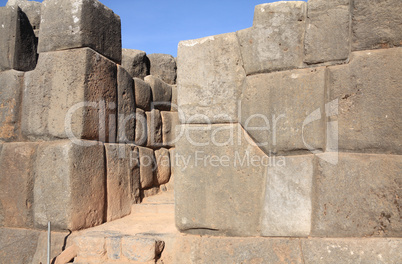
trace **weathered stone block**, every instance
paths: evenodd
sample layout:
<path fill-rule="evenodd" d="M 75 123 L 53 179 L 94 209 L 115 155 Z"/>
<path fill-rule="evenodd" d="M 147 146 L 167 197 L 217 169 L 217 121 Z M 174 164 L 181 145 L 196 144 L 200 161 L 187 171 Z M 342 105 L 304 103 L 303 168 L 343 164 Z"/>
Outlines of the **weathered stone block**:
<path fill-rule="evenodd" d="M 41 53 L 36 70 L 25 74 L 25 91 L 23 96 L 22 123 L 22 133 L 32 140 L 41 139 L 68 138 L 76 140 L 84 139 L 116 142 L 113 133 L 108 134 L 116 130 L 115 124 L 117 92 L 117 71 L 116 64 L 88 48 L 63 51 Z"/>
<path fill-rule="evenodd" d="M 179 230 L 187 233 L 236 236 L 256 236 L 261 234 L 261 222 L 267 166 L 262 165 L 269 159 L 255 144 L 239 124 L 213 125 L 209 126 L 193 125 L 184 125 L 183 133 L 176 145 L 175 153 L 175 213 L 176 225 Z"/>
<path fill-rule="evenodd" d="M 1 88 L 0 97 L 0 140 L 7 141 L 12 141 L 16 140 L 19 136 L 20 132 L 20 121 L 22 92 L 23 86 L 23 72 L 13 71 L 15 70 L 9 70 L 11 71 L 0 72 L 0 90 Z"/>
<path fill-rule="evenodd" d="M 171 172 L 171 165 L 170 161 L 169 150 L 164 148 L 155 151 L 156 168 L 155 173 L 156 171 L 156 182 L 158 186 L 168 183 L 170 178 Z"/>
<path fill-rule="evenodd" d="M 305 49 L 305 55 L 304 62 L 311 64 L 333 61 L 345 60 L 348 58 L 350 51 L 350 23 L 351 17 L 350 4 L 350 0 L 339 0 L 335 1 L 317 0 L 310 0 L 308 3 L 307 23 L 304 47 Z"/>
<path fill-rule="evenodd" d="M 150 64 L 149 60 L 144 51 L 129 49 L 122 49 L 122 65 L 128 72 L 133 78 L 137 78 L 144 79 L 144 77 L 150 74 Z"/>
<path fill-rule="evenodd" d="M 128 72 L 122 67 L 118 65 L 117 76 L 118 83 L 117 86 L 117 103 L 118 101 L 117 110 L 118 117 L 117 120 L 117 142 L 122 143 L 134 143 L 135 135 L 135 109 L 134 86 L 134 81 Z"/>
<path fill-rule="evenodd" d="M 352 33 L 353 35 L 352 50 L 362 50 L 382 48 L 387 48 L 397 46 L 402 46 L 402 24 L 398 22 L 401 18 L 402 7 L 399 0 L 372 1 L 368 0 L 354 0 L 352 10 Z"/>
<path fill-rule="evenodd" d="M 104 234 L 91 233 L 84 236 L 78 236 L 74 238 L 74 242 L 78 249 L 78 257 L 83 258 L 97 258 L 98 262 L 106 255 L 106 246 Z"/>
<path fill-rule="evenodd" d="M 107 205 L 106 212 L 107 210 L 106 221 L 113 221 L 131 213 L 131 205 L 132 199 L 130 182 L 131 183 L 129 166 L 130 164 L 130 154 L 131 148 L 124 144 L 105 144 L 106 165 L 107 171 L 106 179 L 107 199 Z"/>
<path fill-rule="evenodd" d="M 176 83 L 176 72 L 177 68 L 175 58 L 172 56 L 168 54 L 160 54 L 157 53 L 153 54 L 149 54 L 148 57 L 150 61 L 150 74 L 158 78 L 159 78 L 165 82 L 172 85 Z"/>
<path fill-rule="evenodd" d="M 147 146 L 150 147 L 155 147 L 162 146 L 162 121 L 160 111 L 156 109 L 152 109 L 151 112 L 146 112 L 147 130 Z"/>
<path fill-rule="evenodd" d="M 122 237 L 118 236 L 114 236 L 112 237 L 107 237 L 105 242 L 106 244 L 106 250 L 108 258 L 108 259 L 113 260 L 119 260 L 121 257 L 121 243 Z"/>
<path fill-rule="evenodd" d="M 137 108 L 136 111 L 136 119 L 135 138 L 135 144 L 141 146 L 146 146 L 147 144 L 148 133 L 147 128 L 147 117 L 145 111 L 141 109 Z"/>
<path fill-rule="evenodd" d="M 182 123 L 211 123 L 236 122 L 238 118 L 237 107 L 239 97 L 241 93 L 241 88 L 245 75 L 242 65 L 242 61 L 239 44 L 235 33 L 229 33 L 195 40 L 183 41 L 179 43 L 178 52 L 178 105 L 183 114 L 180 118 Z"/>
<path fill-rule="evenodd" d="M 153 187 L 154 181 L 154 177 L 155 161 L 154 151 L 151 149 L 142 147 L 138 147 L 139 152 L 140 164 L 140 177 L 141 189 L 145 189 Z"/>
<path fill-rule="evenodd" d="M 140 159 L 139 150 L 137 146 L 135 145 L 126 145 L 128 153 L 127 154 L 126 162 L 128 166 L 129 172 L 129 178 L 130 182 L 129 183 L 130 187 L 131 199 L 132 204 L 135 204 L 140 203 L 141 199 L 141 193 L 140 172 Z"/>
<path fill-rule="evenodd" d="M 48 143 L 41 143 L 37 150 L 37 156 L 35 161 L 34 172 L 35 181 L 34 186 L 34 202 L 33 206 L 35 223 L 35 227 L 40 228 L 45 228 L 50 220 L 54 230 L 78 230 L 95 226 L 103 223 L 104 212 L 105 208 L 105 176 L 104 151 L 103 146 L 95 142 L 91 142 L 93 146 L 83 146 L 77 145 L 69 141 L 57 141 Z"/>
<path fill-rule="evenodd" d="M 175 144 L 177 140 L 175 133 L 176 129 L 176 126 L 180 125 L 180 123 L 179 116 L 177 112 L 167 112 L 163 111 L 161 112 L 162 122 L 162 131 L 163 145 L 165 146 L 174 147 Z"/>
<path fill-rule="evenodd" d="M 321 263 L 325 264 L 336 263 L 350 264 L 361 263 L 398 263 L 402 258 L 402 254 L 400 250 L 402 246 L 402 239 L 398 238 L 384 239 L 349 239 L 340 238 L 336 239 L 314 239 L 302 240 L 303 255 L 304 257 L 305 263 Z"/>
<path fill-rule="evenodd" d="M 39 53 L 45 52 L 78 48 L 89 47 L 117 63 L 120 64 L 122 55 L 121 28 L 121 24 L 120 17 L 97 0 L 78 0 L 74 1 L 66 0 L 46 0 L 42 3 L 41 16 L 41 26 L 39 34 L 39 40 L 38 49 Z"/>
<path fill-rule="evenodd" d="M 402 158 L 398 155 L 354 154 L 340 153 L 327 153 L 317 155 L 317 171 L 314 178 L 312 225 L 312 236 L 341 237 L 376 237 L 380 236 L 391 237 L 402 237 L 402 224 L 400 220 L 400 204 L 397 198 L 401 196 L 402 178 Z M 333 165 L 326 162 L 327 156 L 333 156 L 339 155 L 338 165 Z"/>
<path fill-rule="evenodd" d="M 0 25 L 1 23 L 0 32 L 0 71 L 12 69 L 23 71 L 33 70 L 35 68 L 37 55 L 36 52 L 36 41 L 34 32 L 25 13 L 17 6 L 8 6 L 4 7 L 0 7 Z"/>
<path fill-rule="evenodd" d="M 338 115 L 329 118 L 329 121 L 337 123 L 339 129 L 337 138 L 332 139 L 332 145 L 337 145 L 340 150 L 360 152 L 395 153 L 402 154 L 402 145 L 400 129 L 402 122 L 401 118 L 402 114 L 401 101 L 400 73 L 402 72 L 402 48 L 396 48 L 384 50 L 354 52 L 348 65 L 329 67 L 329 101 L 338 100 Z"/>
<path fill-rule="evenodd" d="M 162 110 L 170 110 L 171 106 L 171 102 L 172 90 L 171 86 L 155 76 L 149 75 L 144 78 L 145 82 L 146 82 L 150 85 L 152 93 L 152 108 L 154 108 Z"/>
<path fill-rule="evenodd" d="M 30 24 L 31 24 L 36 36 L 38 36 L 39 32 L 40 25 L 41 19 L 41 4 L 40 2 L 24 0 L 8 0 L 6 6 L 12 6 L 16 7 L 16 6 L 20 7 L 23 12 L 25 13 L 29 20 Z"/>
<path fill-rule="evenodd" d="M 237 34 L 239 41 L 245 69 L 247 75 L 302 67 L 303 63 L 303 47 L 306 17 L 307 4 L 302 1 L 289 1 L 285 2 L 280 2 L 258 5 L 255 8 L 253 27 L 238 31 Z"/>
<path fill-rule="evenodd" d="M 176 111 L 177 113 L 178 109 L 178 100 L 177 89 L 177 85 L 172 85 L 171 88 L 172 86 L 172 91 L 171 106 L 170 111 Z"/>
<path fill-rule="evenodd" d="M 282 157 L 283 161 L 268 168 L 263 217 L 262 220 L 262 236 L 298 237 L 309 236 L 311 229 L 311 222 L 312 204 L 311 200 L 312 190 L 312 183 L 314 171 L 314 155 L 303 155 L 299 156 L 292 156 Z"/>
<path fill-rule="evenodd" d="M 154 260 L 161 252 L 160 249 L 160 244 L 164 244 L 163 241 L 158 241 L 154 239 L 150 238 L 146 238 L 134 237 L 127 236 L 122 238 L 122 254 L 131 261 L 145 262 Z M 162 249 L 163 251 L 163 246 Z"/>
<path fill-rule="evenodd" d="M 65 248 L 72 244 L 72 238 L 76 235 L 69 232 L 56 232 L 52 231 L 51 236 L 51 248 L 50 257 L 51 263 L 58 264 L 60 262 L 52 262 L 63 250 Z M 47 231 L 42 231 L 44 232 L 40 232 L 35 254 L 34 253 L 33 259 L 31 263 L 47 263 L 47 242 L 48 236 Z M 73 257 L 67 260 L 68 261 L 73 260 Z M 60 258 L 58 261 L 62 260 Z"/>
<path fill-rule="evenodd" d="M 0 187 L 0 226 L 23 228 L 32 228 L 34 224 L 33 203 L 34 205 L 34 192 L 33 187 L 34 181 L 33 166 L 37 145 L 36 143 L 5 143 L 0 153 Z"/>
<path fill-rule="evenodd" d="M 246 82 L 241 101 L 241 123 L 244 128 L 267 154 L 287 152 L 291 151 L 296 152 L 320 149 L 324 148 L 325 136 L 325 115 L 321 115 L 325 110 L 324 104 L 325 96 L 326 68 L 320 68 L 295 70 L 256 75 L 247 77 Z"/>
<path fill-rule="evenodd" d="M 150 111 L 151 109 L 151 103 L 152 99 L 151 88 L 149 84 L 138 78 L 134 78 L 135 94 L 135 99 L 136 107 L 138 107 L 145 111 Z"/>

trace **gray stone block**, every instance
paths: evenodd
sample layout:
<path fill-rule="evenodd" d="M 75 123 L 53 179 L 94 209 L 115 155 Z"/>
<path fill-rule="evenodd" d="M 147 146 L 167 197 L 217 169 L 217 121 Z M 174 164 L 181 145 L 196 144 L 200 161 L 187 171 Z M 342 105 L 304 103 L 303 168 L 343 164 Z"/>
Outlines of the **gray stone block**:
<path fill-rule="evenodd" d="M 308 3 L 308 7 L 307 22 L 304 47 L 305 51 L 304 63 L 311 64 L 333 61 L 345 60 L 349 57 L 350 49 L 350 23 L 351 19 L 350 0 L 339 0 L 335 1 L 317 0 L 310 0 Z"/>
<path fill-rule="evenodd" d="M 121 24 L 120 17 L 97 0 L 79 0 L 75 1 L 65 0 L 46 0 L 42 3 L 41 16 L 41 24 L 40 28 L 38 49 L 39 53 L 51 51 L 89 47 L 117 63 L 120 64 L 122 55 L 121 30 Z"/>
<path fill-rule="evenodd" d="M 38 36 L 39 31 L 40 27 L 41 17 L 41 2 L 32 1 L 24 0 L 8 0 L 6 6 L 16 6 L 20 7 L 23 12 L 25 13 L 29 20 L 30 24 L 31 24 L 36 36 Z"/>
<path fill-rule="evenodd" d="M 399 0 L 372 1 L 368 0 L 354 0 L 352 8 L 352 50 L 363 50 L 383 48 L 388 48 L 398 46 L 402 46 L 402 24 L 397 21 L 401 20 L 402 7 Z"/>
<path fill-rule="evenodd" d="M 400 220 L 400 205 L 397 197 L 401 197 L 402 177 L 402 157 L 397 155 L 358 154 L 334 153 L 317 154 L 317 171 L 314 178 L 313 189 L 312 236 L 329 237 L 400 237 L 402 233 L 402 224 Z M 333 165 L 325 161 L 330 156 L 340 155 L 337 165 Z"/>
<path fill-rule="evenodd" d="M 158 186 L 168 183 L 171 175 L 171 164 L 170 159 L 169 150 L 164 148 L 160 148 L 162 149 L 155 150 L 156 170 L 155 169 L 156 175 L 156 182 Z"/>
<path fill-rule="evenodd" d="M 323 66 L 319 68 L 295 70 L 248 76 L 246 82 L 241 101 L 241 123 L 244 128 L 259 145 L 265 153 L 304 152 L 311 150 L 323 149 L 325 142 L 325 116 L 320 114 L 325 112 L 324 103 L 325 95 L 326 70 Z"/>
<path fill-rule="evenodd" d="M 29 20 L 24 12 L 17 6 L 7 6 L 5 7 L 0 7 L 0 36 L 1 34 L 0 43 L 0 71 L 12 69 L 23 71 L 33 70 L 35 67 L 37 58 L 36 49 L 37 48 L 35 35 Z"/>
<path fill-rule="evenodd" d="M 171 86 L 155 76 L 149 75 L 144 78 L 145 82 L 149 84 L 151 88 L 152 99 L 152 103 L 151 108 L 155 108 L 161 110 L 170 110 L 171 106 L 172 89 Z"/>
<path fill-rule="evenodd" d="M 163 146 L 162 135 L 162 121 L 160 111 L 156 109 L 154 109 L 150 112 L 146 112 L 147 130 L 147 147 L 158 147 Z"/>
<path fill-rule="evenodd" d="M 282 163 L 274 164 L 268 168 L 267 180 L 265 192 L 265 198 L 262 222 L 262 236 L 301 237 L 306 237 L 310 235 L 311 227 L 311 222 L 312 204 L 311 200 L 312 192 L 312 183 L 314 171 L 314 155 L 302 155 L 298 156 L 291 156 L 283 157 Z"/>
<path fill-rule="evenodd" d="M 138 78 L 134 78 L 135 94 L 135 99 L 136 107 L 140 108 L 145 111 L 150 111 L 151 109 L 152 96 L 151 92 L 151 88 L 149 84 Z"/>
<path fill-rule="evenodd" d="M 172 91 L 171 106 L 170 111 L 176 111 L 177 113 L 178 109 L 178 100 L 177 89 L 177 85 L 172 85 L 171 88 L 172 86 Z"/>
<path fill-rule="evenodd" d="M 141 188 L 144 189 L 148 189 L 154 186 L 154 171 L 156 164 L 155 165 L 155 160 L 154 151 L 151 149 L 142 147 L 138 147 L 139 152 L 140 166 L 140 180 Z"/>
<path fill-rule="evenodd" d="M 267 167 L 262 165 L 269 158 L 254 144 L 252 140 L 238 124 L 206 126 L 198 125 L 184 125 L 183 135 L 176 144 L 175 153 L 175 213 L 176 225 L 179 230 L 185 233 L 236 236 L 256 236 L 261 234 L 261 223 Z"/>
<path fill-rule="evenodd" d="M 245 73 L 242 64 L 242 59 L 239 44 L 235 33 L 231 33 L 194 40 L 183 41 L 179 43 L 178 52 L 178 101 L 179 109 L 184 115 L 180 117 L 182 123 L 210 123 L 237 122 L 238 116 L 237 107 L 242 85 L 245 77 Z"/>
<path fill-rule="evenodd" d="M 12 70 L 8 71 L 0 72 L 0 85 L 1 89 L 0 96 L 0 140 L 7 141 L 13 141 L 19 138 L 20 130 L 20 121 L 21 107 L 23 84 L 23 77 L 24 73 Z"/>
<path fill-rule="evenodd" d="M 255 7 L 253 27 L 238 31 L 237 34 L 239 41 L 245 69 L 247 75 L 289 69 L 298 68 L 303 66 L 303 47 L 306 17 L 307 4 L 302 1 L 288 1 L 286 2 L 280 2 L 258 5 Z"/>
<path fill-rule="evenodd" d="M 0 154 L 0 187 L 0 226 L 20 228 L 33 228 L 34 224 L 34 215 L 33 211 L 34 197 L 34 193 L 33 186 L 34 182 L 33 165 L 37 147 L 37 143 L 5 143 Z"/>
<path fill-rule="evenodd" d="M 114 137 L 116 129 L 116 113 L 117 69 L 116 64 L 88 48 L 78 49 L 54 52 L 41 53 L 36 70 L 25 74 L 25 92 L 23 96 L 22 119 L 22 134 L 32 140 L 61 138 L 98 140 L 116 142 Z"/>
<path fill-rule="evenodd" d="M 117 135 L 117 142 L 122 143 L 134 143 L 135 137 L 135 109 L 134 86 L 134 81 L 128 72 L 122 67 L 118 65 L 117 72 Z"/>
<path fill-rule="evenodd" d="M 137 261 L 140 263 L 151 261 L 156 259 L 156 257 L 160 254 L 163 249 L 164 242 L 156 240 L 152 238 L 146 238 L 126 236 L 122 238 L 122 254 L 130 261 Z"/>
<path fill-rule="evenodd" d="M 353 52 L 349 65 L 329 67 L 329 83 L 328 87 L 329 101 L 337 100 L 338 107 L 337 111 L 339 115 L 328 118 L 332 122 L 337 122 L 338 130 L 338 138 L 331 139 L 331 145 L 338 146 L 339 150 L 358 152 L 393 153 L 398 154 L 402 154 L 402 145 L 400 129 L 402 122 L 401 118 L 402 114 L 401 102 L 400 75 L 402 71 L 402 48 L 393 48 L 395 49 Z"/>
<path fill-rule="evenodd" d="M 34 202 L 33 206 L 35 223 L 36 228 L 46 228 L 48 221 L 51 221 L 54 230 L 78 230 L 95 226 L 103 223 L 105 207 L 105 184 L 106 180 L 105 176 L 104 151 L 103 146 L 95 142 L 95 145 L 89 146 L 79 146 L 67 140 L 47 143 L 41 143 L 37 150 L 37 155 L 34 167 Z"/>
<path fill-rule="evenodd" d="M 150 74 L 150 64 L 149 60 L 144 51 L 129 49 L 122 49 L 122 66 L 127 70 L 130 75 L 134 78 L 144 79 L 144 77 Z"/>
<path fill-rule="evenodd" d="M 131 188 L 131 171 L 129 167 L 130 163 L 130 154 L 131 148 L 125 144 L 105 144 L 106 165 L 107 171 L 106 180 L 107 198 L 106 221 L 112 221 L 123 217 L 130 214 L 132 201 Z"/>
<path fill-rule="evenodd" d="M 149 54 L 148 57 L 150 61 L 150 74 L 154 76 L 159 78 L 165 82 L 172 85 L 176 83 L 176 79 L 177 75 L 176 72 L 177 68 L 175 59 L 172 55 L 155 53 L 156 54 Z"/>
<path fill-rule="evenodd" d="M 179 116 L 177 112 L 167 112 L 163 111 L 161 112 L 162 122 L 162 131 L 163 145 L 166 146 L 170 147 L 174 147 L 177 140 L 175 133 L 176 129 L 176 126 L 180 125 L 180 123 Z"/>
<path fill-rule="evenodd" d="M 147 122 L 147 117 L 145 111 L 141 109 L 137 108 L 136 111 L 136 120 L 135 139 L 135 144 L 141 146 L 146 146 L 147 144 L 148 133 Z"/>
<path fill-rule="evenodd" d="M 127 149 L 127 152 L 126 163 L 128 167 L 129 173 L 129 184 L 130 188 L 131 200 L 132 204 L 137 204 L 141 202 L 141 193 L 140 172 L 140 161 L 139 150 L 137 146 L 132 144 L 128 144 L 126 145 Z"/>

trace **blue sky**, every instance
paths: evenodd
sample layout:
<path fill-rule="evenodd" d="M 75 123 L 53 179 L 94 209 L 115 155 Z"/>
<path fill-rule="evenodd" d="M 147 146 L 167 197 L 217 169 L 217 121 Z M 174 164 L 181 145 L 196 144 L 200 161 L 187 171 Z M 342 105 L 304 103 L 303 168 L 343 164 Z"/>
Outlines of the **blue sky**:
<path fill-rule="evenodd" d="M 165 53 L 176 56 L 177 52 L 178 41 L 198 38 L 225 33 L 232 32 L 252 26 L 254 7 L 256 5 L 275 1 L 261 0 L 205 0 L 201 1 L 183 0 L 99 0 L 104 4 L 110 8 L 121 17 L 122 23 L 122 28 L 123 48 L 136 49 L 142 50 L 148 53 Z M 0 6 L 4 6 L 8 0 L 0 0 Z"/>

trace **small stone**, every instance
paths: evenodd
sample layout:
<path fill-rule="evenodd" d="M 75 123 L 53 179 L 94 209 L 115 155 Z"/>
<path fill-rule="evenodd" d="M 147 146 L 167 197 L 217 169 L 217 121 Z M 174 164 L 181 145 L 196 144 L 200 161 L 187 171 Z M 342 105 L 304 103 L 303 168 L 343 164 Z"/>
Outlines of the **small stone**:
<path fill-rule="evenodd" d="M 179 117 L 177 112 L 167 112 L 163 111 L 161 112 L 162 122 L 162 129 L 163 145 L 166 146 L 170 147 L 174 147 L 175 144 L 177 140 L 175 132 L 176 130 L 176 126 L 180 125 L 180 122 Z"/>
<path fill-rule="evenodd" d="M 149 70 L 150 68 L 150 64 L 149 60 L 144 51 L 129 49 L 122 49 L 122 66 L 127 70 L 130 75 L 134 78 L 144 79 L 144 77 L 150 74 Z"/>
<path fill-rule="evenodd" d="M 147 142 L 147 147 L 158 147 L 163 145 L 162 142 L 162 121 L 160 111 L 156 109 L 154 109 L 150 111 L 152 112 L 146 112 L 147 128 L 148 135 Z"/>
<path fill-rule="evenodd" d="M 172 90 L 171 86 L 166 83 L 160 79 L 151 75 L 144 78 L 145 82 L 146 82 L 150 85 L 152 93 L 152 108 L 155 108 L 161 110 L 170 110 L 171 106 L 171 102 Z"/>
<path fill-rule="evenodd" d="M 130 75 L 123 67 L 119 66 L 118 65 L 117 76 L 118 83 L 117 88 L 117 100 L 118 104 L 117 109 L 117 142 L 122 143 L 134 143 L 135 137 L 135 110 L 134 87 L 134 82 Z"/>
<path fill-rule="evenodd" d="M 143 238 L 126 236 L 122 238 L 122 254 L 131 261 L 145 262 L 154 260 L 156 258 L 157 240 L 150 238 Z"/>
<path fill-rule="evenodd" d="M 157 53 L 153 54 L 149 54 L 148 57 L 150 61 L 150 74 L 154 76 L 159 78 L 165 82 L 172 85 L 176 83 L 176 72 L 177 68 L 175 59 L 173 56 L 166 54 L 160 54 Z"/>
<path fill-rule="evenodd" d="M 169 154 L 169 150 L 164 148 L 155 151 L 156 167 L 157 165 L 156 172 L 156 181 L 158 186 L 164 184 L 168 183 L 170 178 L 171 172 L 170 168 L 171 168 L 170 158 Z"/>
<path fill-rule="evenodd" d="M 146 146 L 147 144 L 148 134 L 147 121 L 147 117 L 145 111 L 139 108 L 137 108 L 136 111 L 136 120 L 135 139 L 135 144 L 139 146 Z"/>
<path fill-rule="evenodd" d="M 156 165 L 155 160 L 154 151 L 151 149 L 142 147 L 138 147 L 139 152 L 140 164 L 140 178 L 141 188 L 143 189 L 147 189 L 153 187 L 154 181 L 154 172 L 153 174 Z"/>
<path fill-rule="evenodd" d="M 151 109 L 152 96 L 151 92 L 151 88 L 149 84 L 138 78 L 134 78 L 135 94 L 135 99 L 136 107 L 140 108 L 145 111 L 150 111 Z"/>

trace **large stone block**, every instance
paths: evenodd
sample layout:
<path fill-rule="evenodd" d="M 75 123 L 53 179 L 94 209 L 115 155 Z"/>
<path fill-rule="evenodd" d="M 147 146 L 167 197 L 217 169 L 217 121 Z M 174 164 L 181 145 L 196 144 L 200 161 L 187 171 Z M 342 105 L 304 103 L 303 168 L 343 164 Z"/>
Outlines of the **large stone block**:
<path fill-rule="evenodd" d="M 325 137 L 325 115 L 321 115 L 325 110 L 324 104 L 325 96 L 326 68 L 320 68 L 295 70 L 256 75 L 247 77 L 245 88 L 243 92 L 241 103 L 241 123 L 244 128 L 267 154 L 275 153 L 292 152 L 321 149 L 324 147 Z"/>
<path fill-rule="evenodd" d="M 167 112 L 163 111 L 161 112 L 162 122 L 162 131 L 163 145 L 166 146 L 170 147 L 174 147 L 175 144 L 177 140 L 175 134 L 176 128 L 180 123 L 179 116 L 177 112 Z"/>
<path fill-rule="evenodd" d="M 144 189 L 148 189 L 153 187 L 154 185 L 154 170 L 156 165 L 154 151 L 151 149 L 142 147 L 138 147 L 139 152 L 140 168 L 140 180 L 141 188 Z"/>
<path fill-rule="evenodd" d="M 36 36 L 38 36 L 39 32 L 40 25 L 41 19 L 41 2 L 32 1 L 24 0 L 8 0 L 6 6 L 16 6 L 20 7 L 23 12 L 25 13 L 29 20 L 30 24 L 31 24 Z"/>
<path fill-rule="evenodd" d="M 171 102 L 172 90 L 171 86 L 155 76 L 149 75 L 144 78 L 145 82 L 146 82 L 150 85 L 151 89 L 152 99 L 152 108 L 154 108 L 162 110 L 170 110 L 171 106 Z"/>
<path fill-rule="evenodd" d="M 0 226 L 23 228 L 33 228 L 34 224 L 34 215 L 33 211 L 34 197 L 34 192 L 33 188 L 34 182 L 33 166 L 37 145 L 36 143 L 5 143 L 0 154 L 0 211 Z"/>
<path fill-rule="evenodd" d="M 398 155 L 329 153 L 317 155 L 317 171 L 314 178 L 313 189 L 312 236 L 329 237 L 402 237 L 402 223 L 400 219 L 400 211 L 401 205 L 398 199 L 402 194 L 402 158 Z M 327 156 L 339 155 L 338 165 L 332 165 L 324 160 L 329 158 Z"/>
<path fill-rule="evenodd" d="M 402 92 L 400 84 L 400 77 L 402 70 L 402 48 L 394 48 L 394 49 L 354 52 L 348 65 L 329 67 L 329 101 L 333 101 L 338 100 L 338 115 L 328 118 L 332 122 L 336 122 L 339 129 L 337 138 L 332 139 L 331 145 L 338 145 L 339 149 L 347 151 L 360 152 L 395 153 L 402 154 L 402 145 L 400 129 L 402 125 L 402 115 L 401 100 Z"/>
<path fill-rule="evenodd" d="M 97 0 L 78 0 L 74 1 L 66 0 L 46 0 L 42 3 L 41 16 L 41 26 L 39 34 L 39 38 L 38 51 L 41 53 L 51 51 L 89 47 L 119 64 L 120 64 L 122 55 L 121 28 L 121 24 L 120 17 Z"/>
<path fill-rule="evenodd" d="M 137 78 L 144 79 L 145 76 L 149 75 L 150 68 L 150 64 L 149 60 L 144 51 L 129 49 L 122 49 L 122 65 L 128 72 L 133 78 Z"/>
<path fill-rule="evenodd" d="M 106 180 L 107 198 L 106 221 L 112 221 L 123 217 L 131 213 L 132 194 L 131 196 L 131 171 L 129 167 L 130 163 L 130 154 L 131 148 L 125 144 L 105 144 L 106 165 L 107 171 Z"/>
<path fill-rule="evenodd" d="M 140 108 L 145 111 L 150 111 L 151 109 L 152 96 L 151 92 L 151 88 L 149 84 L 138 78 L 134 78 L 135 94 L 135 99 L 136 107 Z"/>
<path fill-rule="evenodd" d="M 45 228 L 50 220 L 54 230 L 78 230 L 95 226 L 103 223 L 105 207 L 105 181 L 104 146 L 91 141 L 96 145 L 84 146 L 77 145 L 69 141 L 55 141 L 57 142 L 43 143 L 38 147 L 34 170 L 35 183 L 34 184 L 34 203 L 33 207 L 34 211 L 35 227 L 40 228 Z"/>
<path fill-rule="evenodd" d="M 350 0 L 338 0 L 334 1 L 320 0 L 309 0 L 308 5 L 307 24 L 306 28 L 304 48 L 305 48 L 305 55 L 304 62 L 311 64 L 333 61 L 347 60 L 350 52 L 350 23 L 351 17 L 350 4 Z"/>
<path fill-rule="evenodd" d="M 0 72 L 0 136 L 0 140 L 7 141 L 12 141 L 16 140 L 19 136 L 20 132 L 20 120 L 23 83 L 23 72 L 13 71 L 15 70 L 9 70 L 11 71 Z"/>
<path fill-rule="evenodd" d="M 264 165 L 268 158 L 255 144 L 239 124 L 213 125 L 209 126 L 195 125 L 182 125 L 183 129 L 175 150 L 175 213 L 176 225 L 179 230 L 186 233 L 237 236 L 256 236 L 261 234 L 261 220 L 263 207 L 264 193 L 267 169 Z"/>
<path fill-rule="evenodd" d="M 158 147 L 163 146 L 162 137 L 162 121 L 160 111 L 156 109 L 152 109 L 150 112 L 146 112 L 147 130 L 147 146 L 150 147 Z"/>
<path fill-rule="evenodd" d="M 118 65 L 117 76 L 117 127 L 117 142 L 122 143 L 134 143 L 135 137 L 135 109 L 134 86 L 134 81 L 128 72 L 122 67 Z"/>
<path fill-rule="evenodd" d="M 41 139 L 68 138 L 107 141 L 115 142 L 114 134 L 116 129 L 115 124 L 117 94 L 117 71 L 116 64 L 88 48 L 42 53 L 39 59 L 37 67 L 34 71 L 25 74 L 25 91 L 23 96 L 22 125 L 22 133 L 32 140 Z"/>
<path fill-rule="evenodd" d="M 237 105 L 245 75 L 242 65 L 242 61 L 239 44 L 235 33 L 229 33 L 195 40 L 183 41 L 179 43 L 178 52 L 178 101 L 179 109 L 184 115 L 180 117 L 182 123 L 209 123 L 236 122 L 238 118 Z"/>
<path fill-rule="evenodd" d="M 154 76 L 159 78 L 165 82 L 172 85 L 176 83 L 176 76 L 177 78 L 176 72 L 177 68 L 175 59 L 172 55 L 166 54 L 160 54 L 157 53 L 153 54 L 149 54 L 148 57 L 150 61 L 150 74 Z"/>
<path fill-rule="evenodd" d="M 144 110 L 137 108 L 136 111 L 136 120 L 135 139 L 135 144 L 141 146 L 146 146 L 147 144 L 148 133 L 147 122 L 147 116 Z"/>
<path fill-rule="evenodd" d="M 162 148 L 160 149 L 155 151 L 156 168 L 155 173 L 156 171 L 156 184 L 159 186 L 168 183 L 170 178 L 171 172 L 171 165 L 169 153 L 169 149 Z"/>
<path fill-rule="evenodd" d="M 288 1 L 286 2 L 280 2 L 258 5 L 255 8 L 253 27 L 238 31 L 237 34 L 239 41 L 245 69 L 247 75 L 282 70 L 303 67 L 303 47 L 306 17 L 307 4 L 302 1 Z"/>
<path fill-rule="evenodd" d="M 4 7 L 0 7 L 0 25 L 1 23 L 0 32 L 0 71 L 12 69 L 23 71 L 33 70 L 35 68 L 37 56 L 36 51 L 37 46 L 34 32 L 27 16 L 18 6 L 8 6 Z"/>
<path fill-rule="evenodd" d="M 369 1 L 371 0 L 354 0 L 352 10 L 353 17 L 352 18 L 352 33 L 353 35 L 352 50 L 362 50 L 382 48 L 387 48 L 397 46 L 402 46 L 402 24 L 398 22 L 401 20 L 402 7 L 399 0 Z"/>
<path fill-rule="evenodd" d="M 306 237 L 310 235 L 311 227 L 311 221 L 312 205 L 311 201 L 312 189 L 312 183 L 314 171 L 314 155 L 301 155 L 299 156 L 291 156 L 283 157 L 280 163 L 274 164 L 268 168 L 267 180 L 265 194 L 264 211 L 262 221 L 262 236 L 301 237 Z"/>
<path fill-rule="evenodd" d="M 321 263 L 325 264 L 340 263 L 344 264 L 367 263 L 379 263 L 383 264 L 390 263 L 399 263 L 402 258 L 402 253 L 400 249 L 402 246 L 402 239 L 398 238 L 384 239 L 349 239 L 340 238 L 336 239 L 314 239 L 302 240 L 301 244 L 303 249 L 303 254 L 305 263 Z"/>

